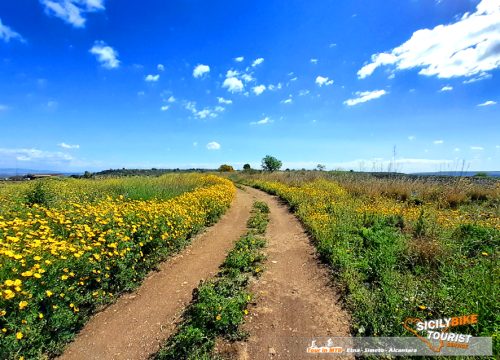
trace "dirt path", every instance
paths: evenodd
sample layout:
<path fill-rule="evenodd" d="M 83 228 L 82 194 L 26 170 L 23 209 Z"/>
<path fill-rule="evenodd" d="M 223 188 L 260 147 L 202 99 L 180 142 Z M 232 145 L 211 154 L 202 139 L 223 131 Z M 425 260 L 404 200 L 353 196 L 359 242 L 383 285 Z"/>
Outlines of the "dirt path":
<path fill-rule="evenodd" d="M 308 359 L 316 357 L 306 353 L 306 349 L 311 343 L 314 337 L 337 336 L 349 336 L 349 315 L 340 307 L 336 293 L 329 285 L 330 277 L 327 270 L 319 264 L 313 247 L 300 223 L 277 198 L 251 188 L 245 189 L 260 200 L 266 201 L 270 207 L 270 221 L 266 236 L 268 243 L 266 268 L 261 278 L 252 285 L 252 291 L 256 296 L 256 306 L 250 309 L 250 314 L 243 329 L 251 334 L 248 341 L 237 345 L 237 358 L 252 360 L 275 358 L 284 359 Z"/>
<path fill-rule="evenodd" d="M 161 264 L 159 272 L 152 273 L 135 293 L 121 297 L 118 301 L 93 317 L 80 332 L 74 342 L 69 345 L 60 359 L 100 359 L 147 359 L 149 355 L 155 353 L 163 341 L 170 336 L 175 329 L 175 324 L 187 304 L 191 301 L 193 289 L 197 287 L 200 281 L 214 275 L 235 241 L 244 233 L 252 204 L 253 198 L 249 193 L 239 190 L 236 198 L 228 211 L 219 222 L 194 239 L 191 245 L 180 254 Z"/>

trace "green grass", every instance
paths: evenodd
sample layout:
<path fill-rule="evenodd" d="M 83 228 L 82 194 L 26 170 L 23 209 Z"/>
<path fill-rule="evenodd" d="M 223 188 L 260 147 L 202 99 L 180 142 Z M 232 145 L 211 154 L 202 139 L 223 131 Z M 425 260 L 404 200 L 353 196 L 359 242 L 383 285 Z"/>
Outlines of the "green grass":
<path fill-rule="evenodd" d="M 264 260 L 262 249 L 266 244 L 265 240 L 260 236 L 264 234 L 269 218 L 269 209 L 264 202 L 255 202 L 253 208 L 251 216 L 248 222 L 248 232 L 237 241 L 233 249 L 229 252 L 216 277 L 203 283 L 195 290 L 192 302 L 185 311 L 182 323 L 178 327 L 177 333 L 171 336 L 154 358 L 160 360 L 173 359 L 177 360 L 186 359 L 198 360 L 203 359 L 213 359 L 217 357 L 213 352 L 216 339 L 221 337 L 227 340 L 236 340 L 241 339 L 245 336 L 239 329 L 239 325 L 243 323 L 247 305 L 253 296 L 246 289 L 250 278 L 257 275 L 261 272 L 261 265 Z"/>

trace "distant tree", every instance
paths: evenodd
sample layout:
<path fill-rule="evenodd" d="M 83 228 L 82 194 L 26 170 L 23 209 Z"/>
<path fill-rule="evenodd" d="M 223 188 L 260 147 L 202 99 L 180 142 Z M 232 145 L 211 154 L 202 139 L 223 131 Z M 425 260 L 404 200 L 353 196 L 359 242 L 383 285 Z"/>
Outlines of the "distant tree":
<path fill-rule="evenodd" d="M 479 172 L 475 174 L 474 177 L 479 177 L 483 178 L 488 177 L 488 174 L 485 172 Z"/>
<path fill-rule="evenodd" d="M 248 164 L 244 164 L 243 166 L 243 170 L 247 171 L 251 170 L 251 168 L 250 164 L 246 163 Z"/>
<path fill-rule="evenodd" d="M 324 171 L 326 168 L 326 166 L 321 164 L 318 164 L 316 167 L 317 170 L 320 171 Z"/>
<path fill-rule="evenodd" d="M 280 169 L 282 165 L 282 162 L 273 156 L 267 155 L 262 159 L 262 165 L 261 165 L 264 171 L 268 171 L 271 172 L 276 171 Z"/>
<path fill-rule="evenodd" d="M 87 178 L 92 178 L 93 174 L 91 172 L 87 171 L 85 171 L 83 175 L 83 178 L 89 179 Z"/>
<path fill-rule="evenodd" d="M 218 169 L 219 172 L 233 172 L 234 170 L 234 169 L 231 165 L 223 164 L 224 165 L 220 165 L 220 167 Z"/>

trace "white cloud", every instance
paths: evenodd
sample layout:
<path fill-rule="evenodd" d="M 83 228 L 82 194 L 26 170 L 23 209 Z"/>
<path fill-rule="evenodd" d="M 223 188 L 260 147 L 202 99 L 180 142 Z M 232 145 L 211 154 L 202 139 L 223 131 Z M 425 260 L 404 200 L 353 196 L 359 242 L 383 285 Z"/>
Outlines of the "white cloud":
<path fill-rule="evenodd" d="M 0 156 L 7 158 L 11 158 L 20 161 L 40 161 L 54 163 L 67 162 L 73 160 L 73 157 L 69 154 L 61 152 L 53 152 L 40 150 L 32 148 L 8 149 L 4 148 L 0 148 Z"/>
<path fill-rule="evenodd" d="M 299 79 L 297 78 L 299 77 L 294 77 L 289 80 L 292 82 L 293 82 Z"/>
<path fill-rule="evenodd" d="M 476 151 L 483 151 L 484 149 L 484 147 L 478 146 L 470 146 L 470 149 Z"/>
<path fill-rule="evenodd" d="M 225 110 L 225 108 L 221 106 L 215 106 L 214 109 L 216 112 L 224 112 Z"/>
<path fill-rule="evenodd" d="M 289 99 L 282 100 L 281 103 L 286 104 L 292 104 L 293 102 L 292 98 L 287 98 Z"/>
<path fill-rule="evenodd" d="M 239 76 L 239 72 L 235 70 L 231 69 L 226 72 L 226 78 L 233 77 L 235 77 Z"/>
<path fill-rule="evenodd" d="M 456 147 L 458 148 L 454 148 L 455 153 L 456 152 L 460 152 L 461 151 L 460 148 Z"/>
<path fill-rule="evenodd" d="M 2 23 L 2 21 L 0 18 L 0 39 L 5 40 L 3 41 L 8 42 L 11 40 L 17 40 L 23 42 L 25 42 L 24 38 L 18 33 Z"/>
<path fill-rule="evenodd" d="M 265 125 L 273 122 L 272 121 L 269 117 L 268 117 L 266 117 L 260 120 L 255 122 L 251 122 L 250 125 Z"/>
<path fill-rule="evenodd" d="M 264 85 L 260 85 L 253 87 L 252 90 L 257 96 L 261 94 L 266 90 L 266 86 Z"/>
<path fill-rule="evenodd" d="M 490 106 L 495 105 L 498 103 L 495 101 L 489 100 L 487 101 L 486 101 L 482 103 L 477 105 L 478 106 L 482 107 L 486 106 Z"/>
<path fill-rule="evenodd" d="M 68 149 L 79 149 L 80 147 L 80 145 L 76 144 L 68 144 L 63 142 L 57 145 L 61 147 L 61 148 Z"/>
<path fill-rule="evenodd" d="M 477 82 L 483 80 L 489 79 L 493 76 L 490 74 L 486 73 L 482 73 L 475 77 L 471 78 L 463 81 L 463 84 L 469 84 Z"/>
<path fill-rule="evenodd" d="M 408 140 L 411 141 L 415 140 L 417 138 L 413 135 L 409 135 L 411 136 L 408 136 Z"/>
<path fill-rule="evenodd" d="M 227 104 L 225 105 L 232 104 L 232 100 L 226 99 L 222 97 L 219 97 L 217 98 L 219 103 L 222 104 Z"/>
<path fill-rule="evenodd" d="M 196 102 L 192 101 L 189 101 L 184 104 L 185 109 L 191 112 L 195 117 L 199 119 L 214 118 L 218 116 L 217 112 L 221 112 L 224 111 L 224 108 L 219 106 L 215 107 L 214 109 L 210 108 L 205 108 L 201 110 L 198 110 L 196 106 Z"/>
<path fill-rule="evenodd" d="M 500 2 L 496 0 L 483 0 L 478 4 L 475 13 L 466 13 L 457 21 L 451 24 L 439 25 L 431 29 L 422 29 L 415 32 L 408 41 L 386 53 L 380 53 L 372 55 L 371 62 L 363 66 L 358 72 L 358 77 L 362 79 L 372 74 L 376 68 L 386 65 L 393 65 L 399 70 L 404 70 L 416 68 L 420 68 L 419 74 L 427 76 L 436 76 L 440 78 L 469 77 L 487 72 L 500 67 Z"/>
<path fill-rule="evenodd" d="M 250 82 L 256 80 L 249 74 L 244 74 L 240 77 L 246 82 Z"/>
<path fill-rule="evenodd" d="M 255 67 L 263 63 L 264 62 L 264 58 L 258 58 L 252 63 L 252 67 Z"/>
<path fill-rule="evenodd" d="M 168 105 L 163 105 L 165 106 L 161 106 L 161 111 L 166 111 L 170 108 L 169 107 Z"/>
<path fill-rule="evenodd" d="M 118 59 L 118 52 L 113 49 L 112 47 L 108 46 L 105 42 L 101 41 L 96 41 L 91 49 L 90 48 L 90 53 L 94 54 L 99 62 L 100 62 L 102 67 L 110 69 L 119 67 L 120 62 Z"/>
<path fill-rule="evenodd" d="M 165 68 L 163 64 L 158 64 L 157 66 L 157 70 L 161 72 L 162 72 L 166 69 Z"/>
<path fill-rule="evenodd" d="M 210 142 L 206 145 L 206 147 L 209 151 L 210 150 L 219 150 L 221 147 L 222 146 L 218 143 L 214 141 Z"/>
<path fill-rule="evenodd" d="M 441 92 L 445 92 L 454 90 L 453 89 L 453 87 L 449 85 L 445 85 L 447 86 L 443 86 L 440 91 Z"/>
<path fill-rule="evenodd" d="M 388 93 L 384 90 L 373 90 L 375 91 L 356 92 L 357 97 L 344 101 L 344 105 L 345 104 L 349 106 L 352 106 L 369 101 L 375 99 L 379 98 L 382 96 L 387 94 Z"/>
<path fill-rule="evenodd" d="M 312 58 L 311 57 L 310 62 L 313 64 L 317 64 L 318 63 L 318 59 Z"/>
<path fill-rule="evenodd" d="M 436 140 L 432 142 L 434 143 L 432 144 L 439 145 L 444 143 L 444 140 Z"/>
<path fill-rule="evenodd" d="M 224 80 L 222 87 L 227 88 L 229 92 L 233 93 L 242 92 L 244 88 L 242 81 L 235 77 L 229 77 Z"/>
<path fill-rule="evenodd" d="M 315 81 L 316 84 L 321 87 L 321 86 L 325 85 L 328 86 L 333 84 L 333 80 L 331 80 L 327 77 L 319 76 L 318 75 Z"/>
<path fill-rule="evenodd" d="M 304 96 L 309 94 L 311 92 L 307 89 L 302 89 L 304 90 L 300 90 L 298 95 L 300 96 Z"/>
<path fill-rule="evenodd" d="M 329 48 L 333 48 L 337 46 L 337 44 L 335 43 L 331 43 L 330 45 L 329 43 Z"/>
<path fill-rule="evenodd" d="M 279 90 L 282 89 L 282 85 L 283 84 L 279 83 L 275 85 L 272 84 L 268 85 L 267 89 L 271 91 Z"/>
<path fill-rule="evenodd" d="M 48 110 L 53 110 L 57 109 L 57 108 L 59 104 L 58 102 L 54 100 L 51 100 L 47 102 L 46 106 Z"/>
<path fill-rule="evenodd" d="M 159 80 L 160 76 L 159 74 L 154 75 L 150 74 L 146 76 L 145 79 L 146 82 L 157 82 Z"/>
<path fill-rule="evenodd" d="M 213 112 L 210 109 L 206 108 L 205 109 L 198 111 L 195 113 L 194 114 L 197 118 L 202 119 L 206 119 L 204 118 L 210 117 L 212 118 L 217 117 L 217 114 Z"/>
<path fill-rule="evenodd" d="M 58 17 L 75 27 L 85 27 L 86 18 L 83 16 L 87 13 L 95 12 L 104 10 L 104 0 L 40 0 L 45 8 L 45 12 L 49 15 Z"/>
<path fill-rule="evenodd" d="M 193 77 L 197 78 L 201 77 L 205 74 L 210 72 L 210 67 L 207 65 L 201 64 L 199 64 L 194 68 L 193 73 Z"/>
<path fill-rule="evenodd" d="M 244 57 L 242 56 L 240 56 L 233 59 L 237 62 L 241 62 L 244 61 Z"/>
<path fill-rule="evenodd" d="M 168 101 L 166 102 L 173 103 L 177 100 L 176 99 L 173 95 L 171 96 L 166 100 Z"/>

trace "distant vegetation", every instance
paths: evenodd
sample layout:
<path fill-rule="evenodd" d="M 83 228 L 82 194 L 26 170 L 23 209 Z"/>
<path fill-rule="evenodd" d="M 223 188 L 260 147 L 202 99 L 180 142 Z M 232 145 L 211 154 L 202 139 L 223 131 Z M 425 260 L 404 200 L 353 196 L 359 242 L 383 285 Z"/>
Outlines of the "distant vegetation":
<path fill-rule="evenodd" d="M 282 162 L 276 158 L 270 155 L 266 155 L 262 160 L 262 169 L 265 171 L 271 172 L 278 171 L 282 166 Z"/>
<path fill-rule="evenodd" d="M 225 164 L 221 165 L 218 169 L 219 172 L 233 172 L 235 171 L 233 167 L 230 165 Z"/>
<path fill-rule="evenodd" d="M 195 172 L 199 173 L 203 173 L 217 171 L 214 169 L 201 169 L 197 168 L 187 169 L 178 169 L 180 168 L 172 169 L 159 169 L 155 168 L 147 169 L 127 169 L 123 168 L 121 169 L 111 169 L 98 172 L 91 174 L 94 176 L 160 176 L 167 173 L 191 173 Z"/>

